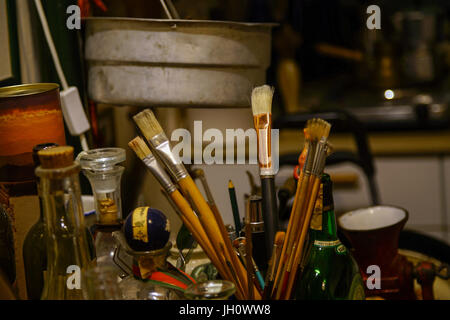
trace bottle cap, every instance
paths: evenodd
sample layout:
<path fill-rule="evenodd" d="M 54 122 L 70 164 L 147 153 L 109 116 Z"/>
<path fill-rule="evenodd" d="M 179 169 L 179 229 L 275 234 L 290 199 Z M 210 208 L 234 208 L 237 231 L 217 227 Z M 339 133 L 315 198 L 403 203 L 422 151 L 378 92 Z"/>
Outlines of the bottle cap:
<path fill-rule="evenodd" d="M 46 143 L 38 144 L 33 147 L 32 154 L 34 166 L 36 167 L 40 165 L 40 162 L 38 154 L 39 151 L 51 148 L 57 147 L 58 145 L 58 144 L 50 142 L 51 143 Z"/>
<path fill-rule="evenodd" d="M 70 146 L 59 146 L 50 148 L 39 151 L 38 152 L 39 159 L 41 164 L 41 167 L 45 169 L 55 169 L 67 167 L 73 165 L 73 154 L 74 148 Z"/>
<path fill-rule="evenodd" d="M 112 169 L 115 165 L 122 162 L 126 160 L 126 154 L 124 149 L 120 148 L 101 148 L 97 149 L 93 149 L 86 151 L 81 152 L 77 157 L 77 161 L 79 161 L 82 169 L 86 169 L 96 171 L 100 171 Z"/>

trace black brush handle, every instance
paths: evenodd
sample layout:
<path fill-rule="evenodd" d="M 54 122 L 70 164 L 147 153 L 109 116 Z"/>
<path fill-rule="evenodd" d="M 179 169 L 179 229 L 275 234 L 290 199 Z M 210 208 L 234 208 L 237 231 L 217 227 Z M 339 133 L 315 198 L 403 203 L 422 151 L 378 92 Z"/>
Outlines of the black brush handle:
<path fill-rule="evenodd" d="M 265 232 L 263 231 L 261 232 L 252 232 L 252 245 L 253 249 L 252 251 L 254 260 L 260 271 L 264 274 L 267 270 L 268 262 L 269 259 L 267 255 L 267 251 L 265 239 L 266 239 Z"/>
<path fill-rule="evenodd" d="M 278 220 L 278 215 L 276 195 L 276 191 L 274 183 L 274 177 L 270 176 L 266 177 L 262 176 L 261 179 L 262 205 L 262 210 L 263 214 L 266 243 L 267 257 L 270 257 L 272 253 L 271 251 L 273 247 L 275 234 L 278 230 L 279 223 Z"/>

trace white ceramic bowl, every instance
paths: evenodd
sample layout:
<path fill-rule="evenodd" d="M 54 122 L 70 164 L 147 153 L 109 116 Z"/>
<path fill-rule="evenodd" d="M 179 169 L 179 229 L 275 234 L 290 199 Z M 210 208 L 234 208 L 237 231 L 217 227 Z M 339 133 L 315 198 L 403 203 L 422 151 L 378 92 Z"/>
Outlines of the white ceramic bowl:
<path fill-rule="evenodd" d="M 399 207 L 387 206 L 374 206 L 348 212 L 344 214 L 338 219 L 341 227 L 346 230 L 355 231 L 365 231 L 378 229 L 394 225 L 407 217 L 407 211 Z"/>

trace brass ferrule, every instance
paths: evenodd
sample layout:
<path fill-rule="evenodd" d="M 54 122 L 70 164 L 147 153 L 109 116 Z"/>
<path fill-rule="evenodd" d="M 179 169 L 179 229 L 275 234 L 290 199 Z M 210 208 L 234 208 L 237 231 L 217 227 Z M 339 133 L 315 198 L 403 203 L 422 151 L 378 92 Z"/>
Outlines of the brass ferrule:
<path fill-rule="evenodd" d="M 312 170 L 312 174 L 319 177 L 323 172 L 325 164 L 326 156 L 328 147 L 325 138 L 322 138 L 319 142 L 317 146 L 317 148 L 315 156 Z"/>

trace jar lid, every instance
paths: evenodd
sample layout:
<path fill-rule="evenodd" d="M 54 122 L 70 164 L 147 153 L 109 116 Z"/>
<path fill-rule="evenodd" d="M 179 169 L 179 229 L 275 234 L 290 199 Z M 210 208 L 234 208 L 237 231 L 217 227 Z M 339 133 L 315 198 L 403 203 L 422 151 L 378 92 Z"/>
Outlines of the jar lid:
<path fill-rule="evenodd" d="M 122 162 L 126 160 L 126 154 L 124 149 L 120 148 L 100 148 L 86 151 L 82 151 L 77 157 L 77 161 L 79 161 L 82 169 L 99 170 L 103 170 L 113 168 L 117 164 Z"/>
<path fill-rule="evenodd" d="M 59 85 L 54 83 L 33 83 L 29 84 L 25 84 L 9 86 L 0 88 L 0 98 L 6 98 L 19 97 L 38 94 L 54 90 L 59 88 Z"/>

